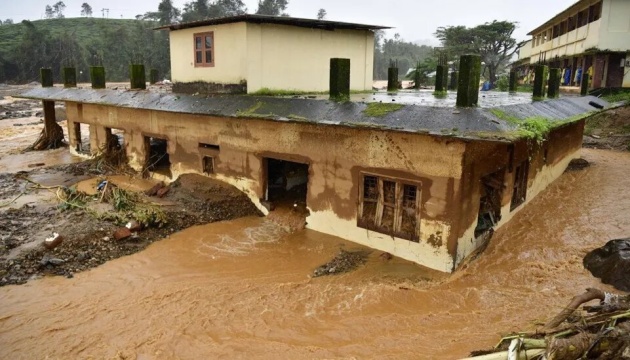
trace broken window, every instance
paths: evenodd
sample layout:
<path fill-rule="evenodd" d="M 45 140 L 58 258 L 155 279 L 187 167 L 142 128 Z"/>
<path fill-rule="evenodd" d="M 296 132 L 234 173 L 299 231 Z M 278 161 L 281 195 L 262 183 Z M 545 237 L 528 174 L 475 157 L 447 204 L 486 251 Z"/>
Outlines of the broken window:
<path fill-rule="evenodd" d="M 480 195 L 480 201 L 478 218 L 478 222 L 475 231 L 475 238 L 480 236 L 489 230 L 494 228 L 501 218 L 501 201 L 503 194 L 504 185 L 505 169 L 501 169 L 497 171 L 481 178 Z"/>
<path fill-rule="evenodd" d="M 418 186 L 391 179 L 370 175 L 362 175 L 362 182 L 359 207 L 358 226 L 383 233 L 417 242 L 419 238 L 419 229 L 418 225 L 420 192 Z"/>
<path fill-rule="evenodd" d="M 526 159 L 518 166 L 516 168 L 514 175 L 513 193 L 511 203 L 511 211 L 512 211 L 525 202 L 526 198 L 529 163 Z"/>
<path fill-rule="evenodd" d="M 144 140 L 145 142 L 145 149 L 147 156 L 146 155 L 145 169 L 168 176 L 171 176 L 170 166 L 171 166 L 169 153 L 168 152 L 168 143 L 166 139 L 145 136 Z"/>
<path fill-rule="evenodd" d="M 198 33 L 194 34 L 195 67 L 213 67 L 215 55 L 214 50 L 214 37 L 213 32 L 207 32 L 205 33 Z"/>

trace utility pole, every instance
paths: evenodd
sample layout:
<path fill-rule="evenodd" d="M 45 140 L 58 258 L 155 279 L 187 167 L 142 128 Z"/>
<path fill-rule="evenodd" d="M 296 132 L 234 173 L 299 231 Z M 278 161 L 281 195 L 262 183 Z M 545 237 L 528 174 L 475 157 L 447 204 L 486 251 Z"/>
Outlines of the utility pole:
<path fill-rule="evenodd" d="M 103 8 L 101 9 L 102 15 L 102 17 L 105 18 L 105 12 L 107 12 L 107 19 L 109 16 L 109 9 L 107 8 Z"/>

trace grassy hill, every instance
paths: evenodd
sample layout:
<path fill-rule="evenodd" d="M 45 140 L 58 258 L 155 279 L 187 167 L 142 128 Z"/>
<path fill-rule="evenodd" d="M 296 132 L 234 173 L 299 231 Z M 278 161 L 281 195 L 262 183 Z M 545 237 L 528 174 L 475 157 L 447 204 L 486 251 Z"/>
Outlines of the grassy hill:
<path fill-rule="evenodd" d="M 27 24 L 21 23 L 0 26 L 0 82 L 20 82 L 36 80 L 38 67 L 52 67 L 57 74 L 62 66 L 74 66 L 85 71 L 91 65 L 105 65 L 110 81 L 126 80 L 125 69 L 130 62 L 143 62 L 148 67 L 158 68 L 161 74 L 167 74 L 170 66 L 168 62 L 168 40 L 165 32 L 152 30 L 158 24 L 150 21 L 130 19 L 80 18 L 56 18 L 33 21 Z"/>

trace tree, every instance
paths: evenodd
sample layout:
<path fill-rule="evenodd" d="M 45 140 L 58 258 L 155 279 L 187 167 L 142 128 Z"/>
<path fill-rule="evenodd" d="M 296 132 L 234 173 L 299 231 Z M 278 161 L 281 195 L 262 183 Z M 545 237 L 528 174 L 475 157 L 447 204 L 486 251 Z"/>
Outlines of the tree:
<path fill-rule="evenodd" d="M 243 1 L 239 0 L 217 0 L 213 6 L 219 7 L 223 14 L 219 16 L 233 16 L 246 14 L 247 10 Z"/>
<path fill-rule="evenodd" d="M 46 5 L 45 10 L 45 17 L 46 19 L 50 19 L 54 17 L 54 13 L 52 7 L 50 5 Z"/>
<path fill-rule="evenodd" d="M 182 14 L 182 21 L 187 22 L 200 20 L 208 18 L 213 18 L 246 14 L 247 10 L 242 0 L 218 0 L 208 3 L 208 0 L 195 0 L 185 4 Z"/>
<path fill-rule="evenodd" d="M 9 18 L 5 20 L 3 24 L 5 25 L 9 25 L 14 23 L 12 19 L 10 18 Z"/>
<path fill-rule="evenodd" d="M 62 2 L 64 1 L 59 1 L 53 5 L 53 11 L 56 15 L 57 18 L 64 18 L 64 17 L 63 13 L 66 7 L 66 5 Z"/>
<path fill-rule="evenodd" d="M 284 12 L 288 4 L 288 0 L 259 0 L 258 7 L 256 14 L 262 15 L 281 16 L 279 15 L 286 16 L 288 15 Z"/>
<path fill-rule="evenodd" d="M 173 5 L 172 0 L 162 0 L 159 5 L 157 14 L 159 23 L 162 25 L 167 25 L 178 21 L 181 13 L 180 10 Z"/>
<path fill-rule="evenodd" d="M 508 64 L 509 61 L 519 48 L 516 41 L 512 36 L 517 24 L 514 22 L 496 20 L 490 23 L 486 23 L 472 28 L 468 28 L 464 26 L 456 26 L 442 27 L 438 28 L 435 34 L 451 57 L 457 59 L 464 54 L 479 54 L 488 71 L 488 79 L 493 87 L 497 79 L 497 74 L 500 69 Z"/>
<path fill-rule="evenodd" d="M 327 14 L 326 10 L 322 8 L 318 10 L 317 17 L 318 20 L 324 20 L 326 18 Z"/>
<path fill-rule="evenodd" d="M 92 7 L 87 3 L 83 3 L 81 7 L 82 9 L 81 11 L 81 15 L 87 17 L 91 17 L 92 15 Z"/>

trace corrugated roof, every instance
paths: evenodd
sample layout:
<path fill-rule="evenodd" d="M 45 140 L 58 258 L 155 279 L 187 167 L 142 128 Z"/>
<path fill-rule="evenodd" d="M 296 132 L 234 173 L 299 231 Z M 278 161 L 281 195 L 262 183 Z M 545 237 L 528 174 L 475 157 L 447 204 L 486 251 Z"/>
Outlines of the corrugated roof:
<path fill-rule="evenodd" d="M 505 116 L 497 117 L 495 109 L 434 107 L 415 105 L 401 105 L 395 108 L 389 107 L 389 112 L 380 117 L 369 116 L 366 112 L 369 104 L 357 102 L 346 102 L 340 103 L 324 100 L 289 98 L 244 96 L 225 96 L 205 97 L 179 94 L 126 90 L 101 90 L 51 87 L 30 89 L 18 96 L 24 98 L 85 103 L 180 113 L 248 119 L 262 119 L 271 121 L 309 123 L 321 125 L 374 128 L 384 130 L 420 133 L 428 133 L 441 136 L 476 139 L 486 139 L 491 138 L 496 141 L 508 141 L 519 127 L 517 123 L 505 121 L 507 117 L 521 119 L 540 116 L 553 121 L 561 121 L 597 110 L 588 103 L 593 101 L 606 107 L 606 102 L 593 96 L 581 97 L 571 97 L 525 104 L 503 106 L 498 108 Z"/>
<path fill-rule="evenodd" d="M 166 25 L 156 28 L 156 30 L 161 29 L 178 30 L 213 25 L 227 24 L 241 22 L 264 24 L 276 24 L 328 30 L 341 29 L 366 30 L 376 30 L 391 29 L 391 27 L 385 26 L 372 25 L 312 19 L 277 16 L 246 14 L 242 15 L 207 19 L 191 22 Z"/>

